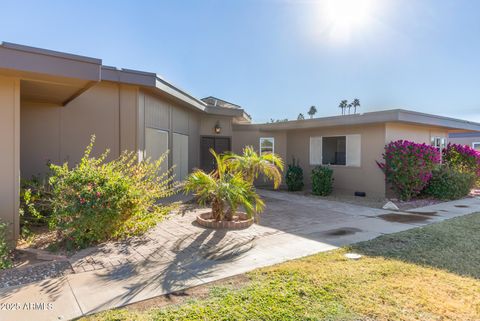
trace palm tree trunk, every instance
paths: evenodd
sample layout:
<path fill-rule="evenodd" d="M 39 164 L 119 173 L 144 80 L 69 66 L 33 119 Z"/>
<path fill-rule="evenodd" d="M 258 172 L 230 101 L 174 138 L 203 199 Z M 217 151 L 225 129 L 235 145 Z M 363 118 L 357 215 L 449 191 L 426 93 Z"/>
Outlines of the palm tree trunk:
<path fill-rule="evenodd" d="M 224 213 L 224 208 L 223 203 L 221 200 L 215 199 L 212 202 L 212 214 L 213 218 L 217 221 L 221 221 L 223 219 Z"/>

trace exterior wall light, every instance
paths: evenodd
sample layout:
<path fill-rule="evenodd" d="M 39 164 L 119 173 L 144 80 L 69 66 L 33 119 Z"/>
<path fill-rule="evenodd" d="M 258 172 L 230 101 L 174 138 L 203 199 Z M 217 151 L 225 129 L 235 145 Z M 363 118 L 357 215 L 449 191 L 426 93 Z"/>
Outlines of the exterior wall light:
<path fill-rule="evenodd" d="M 217 123 L 215 125 L 214 130 L 216 134 L 220 134 L 221 132 L 221 127 L 219 122 L 217 120 Z"/>

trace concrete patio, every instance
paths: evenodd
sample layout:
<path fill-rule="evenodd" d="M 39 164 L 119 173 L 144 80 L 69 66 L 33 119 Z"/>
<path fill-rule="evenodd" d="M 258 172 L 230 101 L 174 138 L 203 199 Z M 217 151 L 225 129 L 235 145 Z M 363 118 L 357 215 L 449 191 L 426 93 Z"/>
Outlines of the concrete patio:
<path fill-rule="evenodd" d="M 81 251 L 69 259 L 75 273 L 22 286 L 0 289 L 0 304 L 15 304 L 18 310 L 0 312 L 0 320 L 66 320 L 99 311 L 124 305 L 242 273 L 258 268 L 332 249 L 345 245 L 374 238 L 382 234 L 396 232 L 475 212 L 480 212 L 480 197 L 472 198 L 430 206 L 413 210 L 416 214 L 399 216 L 393 212 L 295 194 L 261 190 L 267 206 L 259 224 L 247 229 L 234 231 L 204 229 L 193 222 L 196 211 L 189 211 L 160 224 L 146 235 L 127 242 L 115 242 Z M 41 308 L 25 309 L 25 302 L 51 304 Z"/>

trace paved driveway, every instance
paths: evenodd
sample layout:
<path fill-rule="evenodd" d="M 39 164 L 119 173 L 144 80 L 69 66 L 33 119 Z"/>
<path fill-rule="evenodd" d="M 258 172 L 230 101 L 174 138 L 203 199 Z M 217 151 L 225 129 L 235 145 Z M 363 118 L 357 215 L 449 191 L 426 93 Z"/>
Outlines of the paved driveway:
<path fill-rule="evenodd" d="M 474 198 L 435 205 L 415 210 L 424 213 L 412 215 L 398 214 L 387 211 L 283 192 L 262 191 L 261 195 L 265 198 L 267 206 L 259 224 L 243 230 L 233 231 L 205 229 L 193 223 L 197 211 L 186 212 L 160 224 L 146 235 L 128 242 L 116 242 L 85 250 L 69 258 L 75 273 L 59 278 L 33 283 L 26 286 L 6 288 L 0 291 L 0 303 L 11 302 L 48 302 L 53 304 L 53 309 L 43 311 L 1 312 L 0 320 L 31 320 L 69 319 L 93 312 L 116 307 L 245 272 L 257 268 L 324 251 L 355 242 L 372 239 L 382 234 L 400 231 L 461 215 L 480 211 L 480 199 Z"/>

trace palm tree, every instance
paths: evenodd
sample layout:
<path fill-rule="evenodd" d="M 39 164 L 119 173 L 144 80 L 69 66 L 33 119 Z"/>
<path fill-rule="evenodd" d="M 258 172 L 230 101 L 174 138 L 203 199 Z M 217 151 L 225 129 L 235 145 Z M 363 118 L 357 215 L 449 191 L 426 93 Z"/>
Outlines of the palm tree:
<path fill-rule="evenodd" d="M 359 98 L 358 100 L 357 98 L 353 100 L 352 105 L 354 108 L 354 114 L 356 114 L 357 107 L 360 107 L 360 103 Z"/>
<path fill-rule="evenodd" d="M 317 112 L 317 111 L 316 107 L 312 105 L 309 110 L 308 113 L 309 114 L 311 119 L 313 118 L 313 117 Z"/>
<path fill-rule="evenodd" d="M 348 105 L 348 101 L 346 100 L 342 100 L 339 105 L 339 108 L 343 109 L 342 110 L 342 115 L 346 114 L 345 113 L 345 109 L 346 109 Z"/>
<path fill-rule="evenodd" d="M 208 174 L 201 170 L 197 169 L 187 177 L 183 190 L 187 193 L 193 192 L 196 197 L 199 204 L 204 205 L 211 203 L 213 218 L 217 221 L 227 220 L 231 221 L 239 205 L 244 207 L 248 217 L 250 218 L 256 214 L 262 212 L 264 208 L 264 203 L 260 197 L 255 191 L 253 184 L 246 180 L 242 172 L 229 172 L 228 157 L 224 155 L 220 155 L 211 149 L 210 151 L 214 157 L 218 168 L 212 173 Z"/>
<path fill-rule="evenodd" d="M 265 178 L 266 178 L 274 182 L 274 188 L 278 188 L 282 179 L 282 175 L 281 173 L 284 169 L 284 164 L 282 159 L 277 154 L 271 153 L 263 153 L 259 155 L 252 146 L 246 146 L 243 150 L 243 155 L 229 154 L 226 155 L 229 169 L 233 172 L 238 173 L 242 173 L 245 180 L 253 185 L 255 179 L 258 178 L 259 174 L 263 174 Z"/>
<path fill-rule="evenodd" d="M 297 120 L 304 120 L 305 118 L 303 114 L 304 113 L 299 113 L 298 118 L 297 116 Z"/>
<path fill-rule="evenodd" d="M 347 105 L 348 109 L 348 113 L 350 116 L 350 111 L 353 106 L 351 103 Z"/>

